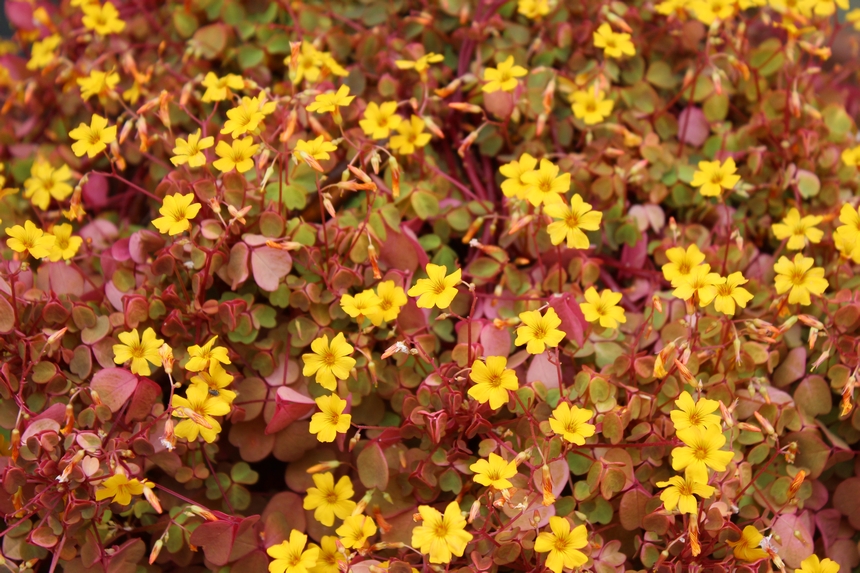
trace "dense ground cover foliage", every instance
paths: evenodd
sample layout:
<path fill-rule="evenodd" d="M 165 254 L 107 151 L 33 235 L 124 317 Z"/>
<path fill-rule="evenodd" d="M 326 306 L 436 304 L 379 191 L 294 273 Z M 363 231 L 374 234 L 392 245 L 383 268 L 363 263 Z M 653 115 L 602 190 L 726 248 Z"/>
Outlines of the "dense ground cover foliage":
<path fill-rule="evenodd" d="M 860 566 L 860 412 L 855 403 L 860 354 L 860 236 L 857 60 L 860 11 L 837 17 L 846 0 L 582 0 L 294 1 L 17 0 L 5 2 L 15 39 L 0 44 L 0 216 L 5 233 L 0 271 L 0 569 L 125 572 L 166 570 L 297 573 L 445 571 L 785 571 L 845 573 Z"/>

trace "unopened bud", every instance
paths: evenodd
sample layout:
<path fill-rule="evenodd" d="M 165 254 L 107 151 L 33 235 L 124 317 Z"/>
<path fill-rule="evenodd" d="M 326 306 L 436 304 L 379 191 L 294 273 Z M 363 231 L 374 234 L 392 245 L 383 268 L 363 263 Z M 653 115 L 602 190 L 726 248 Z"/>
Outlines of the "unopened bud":
<path fill-rule="evenodd" d="M 556 499 L 552 492 L 553 486 L 550 470 L 548 465 L 544 464 L 541 469 L 542 475 L 543 496 L 542 505 L 546 507 L 552 505 L 556 500 Z"/>
<path fill-rule="evenodd" d="M 174 363 L 174 358 L 172 348 L 168 344 L 164 343 L 158 349 L 159 355 L 162 361 L 163 368 L 167 374 L 172 374 Z"/>
<path fill-rule="evenodd" d="M 149 564 L 151 565 L 155 562 L 159 555 L 164 543 L 160 538 L 154 544 L 148 560 Z"/>
<path fill-rule="evenodd" d="M 165 421 L 162 437 L 160 439 L 161 444 L 169 451 L 175 450 L 176 438 L 174 431 L 174 423 L 171 417 Z"/>
<path fill-rule="evenodd" d="M 342 463 L 336 459 L 331 461 L 327 461 L 316 464 L 308 468 L 306 471 L 308 474 L 312 474 L 325 471 L 332 471 L 338 468 Z"/>
<path fill-rule="evenodd" d="M 210 511 L 209 510 L 196 505 L 192 505 L 188 507 L 189 511 L 194 514 L 204 518 L 208 521 L 219 521 L 219 518 Z"/>
<path fill-rule="evenodd" d="M 153 490 L 154 484 L 148 481 L 144 483 L 143 493 L 144 497 L 150 504 L 155 510 L 160 515 L 163 511 L 160 501 L 156 495 Z"/>
<path fill-rule="evenodd" d="M 468 523 L 472 524 L 479 515 L 481 506 L 480 501 L 476 499 L 473 502 L 470 508 L 468 519 Z"/>
<path fill-rule="evenodd" d="M 790 484 L 789 489 L 789 499 L 794 498 L 802 485 L 805 479 L 806 473 L 804 470 L 799 470 L 797 474 Z"/>

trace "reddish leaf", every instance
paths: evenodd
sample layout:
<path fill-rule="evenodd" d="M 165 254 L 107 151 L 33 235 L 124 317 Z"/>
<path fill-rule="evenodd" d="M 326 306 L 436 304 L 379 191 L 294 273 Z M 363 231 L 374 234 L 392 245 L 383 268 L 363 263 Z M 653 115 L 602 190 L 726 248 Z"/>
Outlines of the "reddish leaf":
<path fill-rule="evenodd" d="M 138 384 L 138 377 L 125 369 L 119 368 L 106 368 L 96 373 L 93 377 L 91 384 L 91 388 L 97 391 L 100 399 L 112 412 L 116 412 L 127 402 L 134 392 Z"/>
<path fill-rule="evenodd" d="M 313 399 L 303 395 L 290 388 L 285 386 L 278 387 L 276 395 L 276 407 L 275 412 L 268 424 L 265 431 L 266 435 L 275 433 L 285 428 L 297 420 L 305 417 L 316 409 L 316 405 Z"/>
<path fill-rule="evenodd" d="M 567 338 L 575 342 L 580 348 L 584 344 L 585 336 L 585 330 L 588 325 L 575 299 L 569 293 L 565 293 L 563 296 L 551 299 L 550 305 L 557 313 L 561 322 L 560 329 L 565 333 Z"/>
<path fill-rule="evenodd" d="M 701 109 L 693 106 L 690 106 L 681 111 L 678 118 L 679 141 L 698 147 L 704 144 L 710 132 L 710 127 L 706 118 Z"/>
<path fill-rule="evenodd" d="M 548 353 L 542 353 L 533 357 L 526 375 L 526 383 L 530 383 L 540 381 L 549 389 L 559 388 L 560 382 L 557 365 L 551 362 Z"/>
<path fill-rule="evenodd" d="M 194 530 L 189 540 L 193 544 L 203 548 L 206 559 L 214 565 L 223 566 L 248 554 L 256 548 L 253 527 L 261 517 L 256 515 L 244 519 L 238 523 L 223 521 L 207 522 L 202 524 Z"/>
<path fill-rule="evenodd" d="M 0 295 L 0 333 L 7 333 L 13 330 L 15 326 L 15 317 L 14 310 L 10 302 L 4 297 Z"/>
<path fill-rule="evenodd" d="M 488 322 L 483 327 L 480 334 L 480 342 L 483 348 L 483 352 L 484 356 L 496 356 L 509 357 L 511 346 L 511 334 L 508 328 L 499 328 Z"/>
<path fill-rule="evenodd" d="M 128 423 L 132 421 L 143 421 L 150 413 L 153 406 L 158 400 L 162 393 L 161 387 L 153 381 L 147 378 L 141 378 L 136 388 L 133 393 L 129 406 L 125 414 L 125 422 Z"/>
<path fill-rule="evenodd" d="M 377 443 L 373 442 L 363 449 L 357 458 L 357 466 L 359 477 L 363 485 L 369 489 L 374 487 L 384 492 L 387 487 L 389 479 L 389 470 L 387 462 L 381 448 Z"/>
<path fill-rule="evenodd" d="M 146 551 L 146 547 L 144 543 L 141 539 L 131 539 L 114 551 L 109 558 L 107 566 L 107 573 L 135 573 L 138 565 Z"/>
<path fill-rule="evenodd" d="M 633 531 L 640 528 L 646 515 L 646 505 L 649 499 L 648 495 L 642 491 L 635 489 L 630 489 L 621 498 L 619 515 L 621 524 L 624 529 L 629 531 Z"/>
<path fill-rule="evenodd" d="M 794 568 L 800 567 L 801 561 L 813 554 L 814 547 L 812 518 L 809 511 L 802 514 L 781 514 L 772 525 L 772 532 L 781 537 L 781 543 L 778 552 L 788 566 Z"/>
<path fill-rule="evenodd" d="M 263 290 L 271 292 L 277 290 L 279 284 L 282 278 L 288 274 L 292 267 L 292 258 L 288 252 L 283 250 L 273 248 L 266 246 L 253 249 L 251 256 L 251 265 L 255 281 L 259 287 Z"/>

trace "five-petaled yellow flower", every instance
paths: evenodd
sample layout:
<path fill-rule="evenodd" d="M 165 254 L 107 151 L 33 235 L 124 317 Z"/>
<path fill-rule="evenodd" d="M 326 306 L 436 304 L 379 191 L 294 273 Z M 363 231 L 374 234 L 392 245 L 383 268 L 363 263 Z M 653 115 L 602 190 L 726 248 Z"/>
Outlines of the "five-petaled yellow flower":
<path fill-rule="evenodd" d="M 726 466 L 733 458 L 735 454 L 731 451 L 720 450 L 726 444 L 726 439 L 718 425 L 709 425 L 704 427 L 692 426 L 683 430 L 676 431 L 676 435 L 685 445 L 672 449 L 672 466 L 675 471 L 685 470 L 695 478 L 706 483 L 708 468 L 721 472 L 726 470 Z"/>
<path fill-rule="evenodd" d="M 666 481 L 657 482 L 657 486 L 666 489 L 659 495 L 667 511 L 672 511 L 677 507 L 680 513 L 697 514 L 697 502 L 695 495 L 707 500 L 713 495 L 715 488 L 700 480 L 694 475 L 687 474 L 683 476 L 677 475 L 670 478 Z"/>
<path fill-rule="evenodd" d="M 823 237 L 824 233 L 816 227 L 823 219 L 821 216 L 808 215 L 801 218 L 799 211 L 795 208 L 791 208 L 781 222 L 772 224 L 772 229 L 774 234 L 777 239 L 782 240 L 789 239 L 785 247 L 790 250 L 801 250 L 809 243 L 819 243 Z"/>
<path fill-rule="evenodd" d="M 488 356 L 485 361 L 475 360 L 472 365 L 470 377 L 475 384 L 468 391 L 468 395 L 482 404 L 489 402 L 490 408 L 495 410 L 506 404 L 509 399 L 508 391 L 516 391 L 519 385 L 516 373 L 511 369 L 506 368 L 507 358 L 499 356 Z"/>
<path fill-rule="evenodd" d="M 518 13 L 530 19 L 537 19 L 549 13 L 550 9 L 550 0 L 518 0 Z"/>
<path fill-rule="evenodd" d="M 71 225 L 67 224 L 59 224 L 52 228 L 51 233 L 55 239 L 50 252 L 49 257 L 52 262 L 56 262 L 60 260 L 70 260 L 76 255 L 83 242 L 81 237 L 72 235 L 73 229 Z"/>
<path fill-rule="evenodd" d="M 275 102 L 265 102 L 262 93 L 260 96 L 251 98 L 247 96 L 242 97 L 241 102 L 235 107 L 227 111 L 228 119 L 219 133 L 226 134 L 230 133 L 234 139 L 246 133 L 257 133 L 266 115 L 271 114 L 274 110 L 276 106 Z"/>
<path fill-rule="evenodd" d="M 28 220 L 26 220 L 24 226 L 18 225 L 5 229 L 6 234 L 10 237 L 6 242 L 7 246 L 16 252 L 21 253 L 25 252 L 37 259 L 50 256 L 50 250 L 54 244 L 56 238 L 52 235 L 46 234 L 32 222 Z"/>
<path fill-rule="evenodd" d="M 314 518 L 324 526 L 331 527 L 334 523 L 335 517 L 345 519 L 351 515 L 357 504 L 352 499 L 354 493 L 352 481 L 348 476 L 343 476 L 335 483 L 333 473 L 327 472 L 325 473 L 312 475 L 315 486 L 309 488 L 303 502 L 303 508 L 307 510 L 314 510 Z"/>
<path fill-rule="evenodd" d="M 860 208 L 855 208 L 849 204 L 844 204 L 841 209 L 839 219 L 842 225 L 838 226 L 833 237 L 837 249 L 845 256 L 850 258 L 855 262 L 860 263 Z"/>
<path fill-rule="evenodd" d="M 617 305 L 622 300 L 622 294 L 605 289 L 600 293 L 593 287 L 589 287 L 584 294 L 586 302 L 578 304 L 586 320 L 590 322 L 599 322 L 600 326 L 607 328 L 617 328 L 619 323 L 626 323 L 626 318 L 624 309 Z"/>
<path fill-rule="evenodd" d="M 594 47 L 603 49 L 605 57 L 618 58 L 625 56 L 633 56 L 636 52 L 635 47 L 631 39 L 631 35 L 627 33 L 617 33 L 613 31 L 608 23 L 603 23 L 593 34 Z"/>
<path fill-rule="evenodd" d="M 397 68 L 402 70 L 413 69 L 421 74 L 422 78 L 426 78 L 426 73 L 431 64 L 441 62 L 444 60 L 444 56 L 431 52 L 414 61 L 408 60 L 396 60 L 395 64 Z"/>
<path fill-rule="evenodd" d="M 457 269 L 449 275 L 445 266 L 428 263 L 425 268 L 428 278 L 417 280 L 416 284 L 409 289 L 408 295 L 412 297 L 419 297 L 416 304 L 420 308 L 431 308 L 435 306 L 442 310 L 449 307 L 458 292 L 456 287 L 461 281 L 462 269 Z"/>
<path fill-rule="evenodd" d="M 61 41 L 61 35 L 54 34 L 39 41 L 34 42 L 31 51 L 31 56 L 25 67 L 31 71 L 43 68 L 53 62 L 57 57 L 56 50 Z"/>
<path fill-rule="evenodd" d="M 570 189 L 571 177 L 569 173 L 558 175 L 559 167 L 546 159 L 542 159 L 539 169 L 523 174 L 521 180 L 529 186 L 525 196 L 533 206 L 537 207 L 543 204 L 563 203 L 562 195 Z"/>
<path fill-rule="evenodd" d="M 244 88 L 244 79 L 240 76 L 233 74 L 228 74 L 222 77 L 218 77 L 214 72 L 208 72 L 203 80 L 202 85 L 207 88 L 201 99 L 204 102 L 224 101 L 233 95 L 231 90 L 240 90 Z"/>
<path fill-rule="evenodd" d="M 346 518 L 343 523 L 336 531 L 342 542 L 345 548 L 359 549 L 364 546 L 368 538 L 374 535 L 377 531 L 377 526 L 373 519 L 364 515 L 354 515 Z"/>
<path fill-rule="evenodd" d="M 730 316 L 735 314 L 737 306 L 745 308 L 747 303 L 754 298 L 752 294 L 741 286 L 749 281 L 739 272 L 735 272 L 725 277 L 720 277 L 698 291 L 701 306 L 708 306 L 713 300 L 715 310 Z"/>
<path fill-rule="evenodd" d="M 82 22 L 87 29 L 95 32 L 100 35 L 105 36 L 116 33 L 122 32 L 125 28 L 126 24 L 123 20 L 119 18 L 119 12 L 111 2 L 107 2 L 103 5 L 96 3 L 84 4 L 81 8 L 84 13 Z"/>
<path fill-rule="evenodd" d="M 523 153 L 519 159 L 503 165 L 499 169 L 500 173 L 506 178 L 501 185 L 502 192 L 507 197 L 515 197 L 521 199 L 525 199 L 531 186 L 522 179 L 524 175 L 535 170 L 538 162 L 536 158 L 527 153 Z"/>
<path fill-rule="evenodd" d="M 346 85 L 342 85 L 336 93 L 326 93 L 317 95 L 314 101 L 305 108 L 309 111 L 320 113 L 331 113 L 336 123 L 340 123 L 341 117 L 339 108 L 347 106 L 352 102 L 355 96 L 349 96 L 350 88 Z"/>
<path fill-rule="evenodd" d="M 361 320 L 365 317 L 373 315 L 379 312 L 381 301 L 373 290 L 368 289 L 359 293 L 354 296 L 346 294 L 341 297 L 340 304 L 341 308 L 351 317 Z"/>
<path fill-rule="evenodd" d="M 749 562 L 757 561 L 768 558 L 768 553 L 759 546 L 764 536 L 753 526 L 749 525 L 744 528 L 740 539 L 736 541 L 727 541 L 728 545 L 732 547 L 734 556 L 738 559 Z"/>
<path fill-rule="evenodd" d="M 572 569 L 584 565 L 588 560 L 585 554 L 578 550 L 588 545 L 587 533 L 585 525 L 580 525 L 571 530 L 569 521 L 563 517 L 551 516 L 549 522 L 551 532 L 541 532 L 535 540 L 534 548 L 537 553 L 548 553 L 546 561 L 546 567 L 555 573 L 561 573 L 565 569 Z"/>
<path fill-rule="evenodd" d="M 701 161 L 698 165 L 698 170 L 695 171 L 691 186 L 700 188 L 700 193 L 704 196 L 719 196 L 723 189 L 729 190 L 735 187 L 740 180 L 740 176 L 735 174 L 737 169 L 733 158 L 729 157 L 726 161 L 722 163 L 718 160 L 712 161 Z"/>
<path fill-rule="evenodd" d="M 195 218 L 202 206 L 201 204 L 194 202 L 195 197 L 193 192 L 184 195 L 180 194 L 171 195 L 165 197 L 159 211 L 162 216 L 153 220 L 152 224 L 158 229 L 160 233 L 172 236 L 179 234 L 191 228 L 191 220 Z"/>
<path fill-rule="evenodd" d="M 693 12 L 698 20 L 709 27 L 717 19 L 723 21 L 729 19 L 734 15 L 735 7 L 734 3 L 723 1 L 725 0 L 693 0 L 689 2 L 689 7 Z"/>
<path fill-rule="evenodd" d="M 254 144 L 252 136 L 241 139 L 233 139 L 232 145 L 223 140 L 218 142 L 215 152 L 220 158 L 213 163 L 214 167 L 223 173 L 227 173 L 235 170 L 240 173 L 246 172 L 255 166 L 253 158 L 259 148 L 259 144 Z"/>
<path fill-rule="evenodd" d="M 671 283 L 673 287 L 677 287 L 681 281 L 687 278 L 697 266 L 701 264 L 705 259 L 705 255 L 701 252 L 696 244 L 692 244 L 685 249 L 682 247 L 675 247 L 671 248 L 666 251 L 666 256 L 670 261 L 662 266 L 662 271 L 665 279 Z"/>
<path fill-rule="evenodd" d="M 594 125 L 602 122 L 611 114 L 614 106 L 613 100 L 605 98 L 605 93 L 595 87 L 585 90 L 578 90 L 571 94 L 572 108 L 575 117 L 582 120 L 587 125 Z"/>
<path fill-rule="evenodd" d="M 337 150 L 337 146 L 329 141 L 324 140 L 326 139 L 322 135 L 310 141 L 300 140 L 297 142 L 293 153 L 296 158 L 301 161 L 307 163 L 307 157 L 317 160 L 326 160 L 330 159 L 329 152 L 333 152 Z"/>
<path fill-rule="evenodd" d="M 174 394 L 171 403 L 173 417 L 183 418 L 175 428 L 175 435 L 190 442 L 196 441 L 198 436 L 203 438 L 206 443 L 213 443 L 221 429 L 220 423 L 213 417 L 227 415 L 231 409 L 231 404 L 220 396 L 212 396 L 207 385 L 196 383 L 187 387 L 185 397 Z"/>
<path fill-rule="evenodd" d="M 512 92 L 518 85 L 517 78 L 522 77 L 528 74 L 528 70 L 520 66 L 514 64 L 514 57 L 511 55 L 503 61 L 499 63 L 496 68 L 484 68 L 483 80 L 487 82 L 482 88 L 482 92 L 489 93 L 500 91 Z"/>
<path fill-rule="evenodd" d="M 143 494 L 144 485 L 136 478 L 129 480 L 125 474 L 121 473 L 116 473 L 103 481 L 96 493 L 96 500 L 101 501 L 112 497 L 112 501 L 123 505 L 127 505 L 132 501 L 132 496 Z"/>
<path fill-rule="evenodd" d="M 413 529 L 411 545 L 416 548 L 424 555 L 429 555 L 429 562 L 439 564 L 450 563 L 453 556 L 462 556 L 468 544 L 474 537 L 465 530 L 466 522 L 456 501 L 451 501 L 446 508 L 444 514 L 432 507 L 425 505 L 419 505 L 418 511 L 422 519 L 422 524 Z"/>
<path fill-rule="evenodd" d="M 562 402 L 553 410 L 552 415 L 549 419 L 550 427 L 554 433 L 561 436 L 567 441 L 577 445 L 585 445 L 585 439 L 595 434 L 595 426 L 587 422 L 595 415 L 593 411 L 569 405 L 567 402 Z"/>
<path fill-rule="evenodd" d="M 359 120 L 359 124 L 364 133 L 368 136 L 374 139 L 384 139 L 390 136 L 390 130 L 398 128 L 403 118 L 397 114 L 397 109 L 398 105 L 396 101 L 389 101 L 378 105 L 374 102 L 368 103 L 364 113 L 363 119 Z"/>
<path fill-rule="evenodd" d="M 306 353 L 301 356 L 304 363 L 303 372 L 304 377 L 315 375 L 316 382 L 330 391 L 334 391 L 338 385 L 336 379 L 344 380 L 348 378 L 350 370 L 355 366 L 356 360 L 350 357 L 355 349 L 346 341 L 343 333 L 338 333 L 330 343 L 326 334 L 311 342 L 312 353 Z"/>
<path fill-rule="evenodd" d="M 191 168 L 200 167 L 206 164 L 206 157 L 202 150 L 210 148 L 214 145 L 214 137 L 210 136 L 201 139 L 201 131 L 199 128 L 195 133 L 189 134 L 187 141 L 181 138 L 176 138 L 175 146 L 173 150 L 174 155 L 170 160 L 176 166 L 182 165 L 187 163 Z"/>
<path fill-rule="evenodd" d="M 290 533 L 289 541 L 285 540 L 278 544 L 267 548 L 266 553 L 274 559 L 269 565 L 268 569 L 270 573 L 308 573 L 313 567 L 317 565 L 320 549 L 312 544 L 305 549 L 307 541 L 307 535 L 294 529 Z"/>
<path fill-rule="evenodd" d="M 841 157 L 842 161 L 848 166 L 856 166 L 860 165 L 860 145 L 851 148 L 847 148 L 842 152 Z M 34 48 L 35 51 L 35 45 Z"/>
<path fill-rule="evenodd" d="M 44 211 L 48 209 L 51 197 L 60 202 L 66 199 L 74 192 L 72 186 L 68 184 L 71 174 L 70 168 L 65 164 L 56 169 L 46 160 L 37 158 L 31 167 L 29 178 L 24 181 L 24 197 L 30 199 L 33 205 Z"/>
<path fill-rule="evenodd" d="M 696 295 L 700 301 L 705 297 L 710 297 L 709 302 L 715 295 L 714 285 L 718 284 L 721 278 L 719 274 L 710 272 L 710 264 L 700 264 L 695 266 L 685 275 L 679 275 L 673 282 L 674 289 L 672 294 L 676 297 L 685 300 L 690 300 Z"/>
<path fill-rule="evenodd" d="M 72 149 L 77 157 L 81 157 L 85 154 L 90 158 L 92 158 L 102 151 L 106 149 L 107 145 L 115 141 L 117 132 L 117 126 L 108 126 L 108 120 L 94 113 L 91 120 L 91 124 L 88 127 L 84 122 L 69 132 L 69 137 L 76 141 L 72 145 Z"/>
<path fill-rule="evenodd" d="M 228 405 L 232 404 L 237 394 L 233 391 L 225 388 L 230 385 L 235 378 L 227 372 L 219 362 L 213 360 L 209 365 L 208 371 L 202 371 L 191 377 L 190 381 L 192 385 L 197 384 L 202 386 L 208 393 L 212 399 L 219 399 Z"/>
<path fill-rule="evenodd" d="M 309 429 L 310 433 L 315 434 L 319 442 L 333 442 L 338 433 L 344 433 L 349 429 L 351 421 L 351 415 L 342 413 L 346 407 L 347 402 L 335 394 L 330 395 L 318 397 L 315 401 L 321 411 L 316 413 L 312 416 Z"/>
<path fill-rule="evenodd" d="M 539 310 L 525 311 L 519 314 L 522 325 L 517 328 L 517 337 L 514 344 L 518 346 L 526 344 L 527 352 L 531 354 L 541 354 L 549 347 L 557 347 L 567 334 L 557 328 L 561 325 L 561 321 L 554 309 L 550 307 L 543 316 Z"/>
<path fill-rule="evenodd" d="M 559 245 L 566 242 L 568 248 L 585 249 L 590 247 L 589 239 L 583 231 L 595 231 L 599 230 L 602 217 L 602 212 L 592 210 L 592 205 L 583 201 L 582 197 L 578 194 L 574 194 L 569 205 L 565 202 L 555 202 L 544 205 L 544 212 L 551 217 L 558 220 L 547 225 L 547 230 L 553 245 Z"/>
<path fill-rule="evenodd" d="M 81 96 L 85 101 L 94 96 L 104 96 L 113 91 L 120 80 L 119 74 L 113 71 L 104 72 L 93 69 L 88 77 L 77 79 L 77 83 L 81 89 Z"/>
<path fill-rule="evenodd" d="M 390 139 L 389 144 L 392 150 L 402 155 L 409 155 L 428 144 L 432 138 L 432 134 L 424 132 L 425 124 L 424 120 L 416 115 L 412 115 L 409 121 L 400 121 L 395 128 L 397 135 L 393 135 Z"/>
<path fill-rule="evenodd" d="M 324 535 L 321 539 L 319 547 L 320 551 L 316 566 L 312 569 L 310 573 L 339 573 L 344 570 L 348 569 L 347 564 L 347 557 L 344 552 L 342 546 L 338 547 L 338 540 L 336 536 Z M 310 547 L 317 547 L 314 543 Z"/>
<path fill-rule="evenodd" d="M 517 466 L 514 460 L 508 461 L 494 453 L 490 453 L 488 459 L 480 459 L 471 465 L 469 469 L 476 474 L 473 481 L 484 486 L 492 487 L 497 490 L 501 490 L 513 487 L 513 484 L 507 479 L 517 475 Z"/>
<path fill-rule="evenodd" d="M 684 430 L 691 427 L 703 427 L 712 425 L 719 428 L 721 424 L 721 417 L 713 413 L 719 409 L 719 402 L 705 398 L 700 398 L 694 402 L 692 397 L 689 392 L 683 391 L 675 403 L 678 409 L 671 411 L 670 416 L 676 431 L 680 430 Z"/>
<path fill-rule="evenodd" d="M 407 295 L 402 287 L 396 285 L 393 280 L 380 282 L 376 290 L 376 294 L 379 299 L 378 311 L 366 315 L 374 326 L 379 326 L 384 322 L 390 322 L 396 320 L 399 314 L 401 309 L 408 301 Z"/>
<path fill-rule="evenodd" d="M 196 345 L 188 347 L 188 353 L 190 358 L 184 368 L 191 372 L 200 372 L 209 368 L 211 362 L 215 362 L 223 364 L 231 364 L 226 347 L 214 346 L 218 336 L 214 336 L 202 346 Z"/>
<path fill-rule="evenodd" d="M 797 253 L 792 261 L 783 255 L 774 265 L 776 293 L 781 294 L 789 292 L 788 300 L 789 304 L 811 305 L 810 293 L 820 297 L 830 284 L 824 277 L 824 269 L 820 267 L 813 267 L 815 260 Z"/>
<path fill-rule="evenodd" d="M 163 340 L 156 338 L 156 332 L 150 326 L 144 330 L 141 337 L 136 328 L 129 332 L 120 333 L 118 337 L 121 343 L 113 345 L 114 358 L 115 364 L 122 364 L 131 359 L 131 372 L 138 375 L 147 376 L 151 375 L 150 363 L 158 367 L 162 365 L 161 355 L 159 353 L 159 349 L 164 342 Z"/>
<path fill-rule="evenodd" d="M 837 573 L 840 569 L 840 565 L 828 558 L 821 560 L 814 554 L 801 562 L 801 567 L 795 570 L 795 573 Z"/>

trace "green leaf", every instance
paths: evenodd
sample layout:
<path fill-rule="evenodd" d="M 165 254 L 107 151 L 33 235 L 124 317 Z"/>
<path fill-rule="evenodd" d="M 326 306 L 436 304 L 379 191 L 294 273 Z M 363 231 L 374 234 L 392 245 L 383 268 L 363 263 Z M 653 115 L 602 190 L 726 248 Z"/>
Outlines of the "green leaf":
<path fill-rule="evenodd" d="M 415 191 L 410 198 L 411 204 L 417 215 L 421 220 L 426 220 L 439 214 L 439 203 L 437 198 L 428 192 L 422 191 Z"/>
<path fill-rule="evenodd" d="M 240 461 L 231 468 L 230 476 L 233 482 L 242 484 L 251 485 L 257 483 L 259 476 L 258 472 L 254 471 L 246 462 Z"/>
<path fill-rule="evenodd" d="M 367 489 L 376 488 L 383 491 L 387 488 L 389 477 L 389 471 L 387 462 L 380 446 L 374 442 L 365 447 L 358 456 L 356 462 L 360 481 Z"/>

